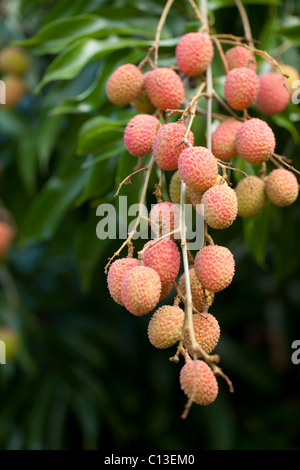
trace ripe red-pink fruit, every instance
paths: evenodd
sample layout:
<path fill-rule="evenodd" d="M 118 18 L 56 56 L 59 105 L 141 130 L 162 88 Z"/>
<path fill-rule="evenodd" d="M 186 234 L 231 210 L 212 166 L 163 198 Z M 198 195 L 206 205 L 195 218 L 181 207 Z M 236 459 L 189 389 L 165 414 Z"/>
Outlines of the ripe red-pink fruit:
<path fill-rule="evenodd" d="M 166 305 L 161 307 L 155 312 L 150 321 L 148 327 L 148 336 L 151 344 L 157 348 L 164 349 L 172 346 L 180 340 L 182 333 L 184 318 L 184 312 L 180 307 L 176 306 L 170 306 Z"/>
<path fill-rule="evenodd" d="M 154 106 L 151 102 L 146 90 L 145 85 L 145 78 L 149 72 L 147 72 L 143 74 L 143 83 L 142 88 L 138 95 L 130 102 L 130 104 L 134 109 L 140 113 L 147 114 L 151 114 L 155 111 L 155 107 Z"/>
<path fill-rule="evenodd" d="M 203 290 L 198 278 L 197 277 L 194 268 L 190 268 L 189 271 L 190 282 L 192 298 L 192 301 L 194 308 L 200 312 L 202 311 L 204 304 L 204 299 Z M 185 296 L 186 296 L 186 287 L 185 274 L 183 273 L 180 278 L 178 284 L 179 289 L 181 293 Z"/>
<path fill-rule="evenodd" d="M 265 182 L 260 178 L 256 176 L 252 175 L 248 177 L 241 179 L 236 186 L 235 191 L 237 196 L 238 204 L 238 214 L 242 217 L 250 217 L 255 215 L 263 209 L 267 202 L 267 199 L 265 189 Z"/>
<path fill-rule="evenodd" d="M 145 79 L 146 90 L 149 97 L 154 106 L 164 111 L 168 109 L 176 109 L 180 107 L 184 99 L 184 89 L 183 84 L 178 74 L 169 68 L 164 67 L 162 68 L 158 68 L 148 73 Z"/>
<path fill-rule="evenodd" d="M 0 260 L 6 256 L 9 251 L 13 241 L 15 237 L 15 232 L 13 228 L 7 223 L 3 221 L 0 221 Z"/>
<path fill-rule="evenodd" d="M 121 287 L 123 279 L 126 273 L 131 269 L 139 265 L 139 261 L 137 259 L 130 257 L 126 257 L 128 258 L 119 259 L 113 262 L 110 267 L 108 273 L 107 278 L 108 288 L 111 296 L 117 304 L 123 305 L 121 294 Z"/>
<path fill-rule="evenodd" d="M 159 275 L 154 269 L 141 265 L 133 268 L 126 273 L 123 279 L 121 287 L 121 295 L 123 303 L 126 309 L 131 313 L 138 316 L 142 316 L 153 310 L 159 301 L 161 293 L 161 283 Z"/>
<path fill-rule="evenodd" d="M 106 85 L 106 91 L 108 99 L 113 103 L 117 105 L 124 105 L 128 104 L 137 97 L 140 92 L 142 88 L 144 79 L 143 74 L 135 65 L 131 64 L 124 64 L 116 69 L 109 78 Z"/>
<path fill-rule="evenodd" d="M 252 118 L 252 119 L 245 121 L 237 132 L 236 141 L 236 149 L 239 156 L 241 157 L 247 162 L 251 164 L 259 164 L 269 159 L 274 152 L 276 143 L 274 133 L 267 123 L 257 118 Z"/>
<path fill-rule="evenodd" d="M 171 283 L 163 284 L 162 283 L 161 290 L 160 301 L 164 300 L 171 292 L 174 286 L 173 282 L 169 282 Z"/>
<path fill-rule="evenodd" d="M 216 245 L 209 245 L 203 247 L 197 254 L 195 258 L 195 265 L 194 265 L 196 274 L 202 286 L 210 291 L 218 292 L 226 288 L 232 281 L 235 269 L 235 264 L 233 256 L 229 249 L 225 247 Z"/>
<path fill-rule="evenodd" d="M 178 168 L 181 178 L 187 185 L 191 189 L 197 192 L 204 192 L 210 187 L 214 185 L 218 174 L 218 169 L 217 162 L 214 156 L 207 148 L 198 146 L 200 147 L 189 147 L 182 151 L 178 160 Z"/>
<path fill-rule="evenodd" d="M 188 398 L 192 399 L 193 402 L 197 404 L 206 406 L 214 402 L 218 394 L 218 384 L 214 374 L 213 373 L 211 368 L 202 360 L 189 360 L 182 368 L 180 374 L 180 381 L 181 387 Z"/>
<path fill-rule="evenodd" d="M 259 77 L 260 84 L 259 91 L 256 101 L 256 106 L 263 114 L 268 115 L 272 115 L 279 114 L 284 111 L 288 104 L 290 100 L 290 95 L 288 89 L 286 80 L 282 76 L 275 72 L 271 72 L 263 75 Z"/>
<path fill-rule="evenodd" d="M 213 46 L 211 39 L 203 33 L 195 32 L 190 32 L 181 37 L 176 48 L 176 57 L 178 66 L 183 73 L 189 76 L 197 76 L 205 72 L 208 66 L 212 61 L 214 53 Z"/>
<path fill-rule="evenodd" d="M 26 84 L 23 78 L 15 75 L 9 74 L 11 75 L 6 75 L 1 78 L 5 84 L 5 95 L 6 107 L 13 108 L 19 104 L 19 103 L 25 95 L 27 90 Z"/>
<path fill-rule="evenodd" d="M 152 152 L 152 148 L 154 139 L 161 125 L 160 121 L 155 117 L 151 115 L 145 114 L 138 114 L 131 119 L 128 123 L 125 129 L 124 138 L 124 142 L 127 149 L 131 154 L 137 157 L 142 157 Z"/>
<path fill-rule="evenodd" d="M 168 239 L 164 239 L 151 246 L 156 239 L 151 240 L 145 244 L 144 249 L 149 247 L 144 253 L 144 262 L 145 266 L 151 267 L 159 274 L 161 281 L 162 285 L 168 284 L 176 279 L 180 268 L 180 253 L 176 244 L 173 240 Z"/>
<path fill-rule="evenodd" d="M 231 160 L 237 156 L 235 145 L 236 133 L 243 123 L 235 119 L 229 119 L 222 122 L 217 128 L 212 135 L 212 152 L 216 158 L 225 161 Z"/>
<path fill-rule="evenodd" d="M 186 128 L 183 124 L 175 123 L 170 123 L 162 126 L 158 132 L 154 140 L 153 147 L 153 156 L 155 161 L 160 168 L 164 170 L 173 170 L 177 169 L 178 165 L 178 159 L 182 151 L 186 149 L 186 145 L 183 143 L 177 147 L 177 146 L 182 140 L 186 132 Z M 192 145 L 194 141 L 193 133 L 190 131 L 187 138 Z"/>
<path fill-rule="evenodd" d="M 158 237 L 165 235 L 179 228 L 180 211 L 178 206 L 170 202 L 161 202 L 154 205 L 151 210 L 149 215 L 150 221 L 151 229 L 155 236 Z M 178 240 L 179 236 L 173 235 L 169 237 L 172 239 L 177 238 Z"/>
<path fill-rule="evenodd" d="M 291 171 L 284 169 L 279 168 L 272 171 L 269 175 L 266 181 L 266 193 L 269 200 L 275 205 L 281 207 L 285 207 L 291 205 L 297 199 L 299 191 L 299 187 L 297 179 L 295 175 Z"/>
<path fill-rule="evenodd" d="M 231 225 L 237 216 L 238 205 L 235 191 L 226 184 L 222 184 L 220 185 L 216 185 L 208 189 L 203 196 L 201 202 L 204 206 L 204 217 L 209 226 L 216 229 L 225 229 Z"/>
<path fill-rule="evenodd" d="M 243 110 L 249 107 L 253 103 L 254 103 L 257 97 L 259 89 L 259 79 L 255 72 L 247 67 L 242 67 L 231 70 L 226 77 L 224 87 L 224 91 L 226 100 L 231 107 L 236 110 Z"/>
<path fill-rule="evenodd" d="M 178 169 L 172 176 L 169 186 L 169 194 L 171 201 L 175 204 L 180 204 L 181 188 L 181 180 L 180 175 Z M 191 204 L 190 194 L 190 190 L 186 185 L 185 202 L 187 204 Z"/>
<path fill-rule="evenodd" d="M 250 50 L 242 46 L 236 46 L 231 48 L 226 51 L 225 56 L 228 66 L 229 71 L 236 68 L 246 67 L 252 69 L 255 73 L 256 69 L 256 62 Z"/>
<path fill-rule="evenodd" d="M 218 343 L 220 336 L 220 327 L 218 322 L 216 318 L 212 315 L 208 313 L 202 313 L 201 315 L 197 313 L 193 315 L 193 323 L 196 341 L 205 352 L 209 354 L 214 350 Z M 188 351 L 193 354 L 191 341 L 188 329 L 186 329 L 184 343 Z"/>

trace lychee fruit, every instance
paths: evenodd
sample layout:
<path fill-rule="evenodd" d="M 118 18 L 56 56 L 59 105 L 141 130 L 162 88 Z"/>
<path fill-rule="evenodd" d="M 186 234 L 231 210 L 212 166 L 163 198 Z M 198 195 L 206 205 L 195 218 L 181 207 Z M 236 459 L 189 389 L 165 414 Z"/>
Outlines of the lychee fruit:
<path fill-rule="evenodd" d="M 218 169 L 217 162 L 214 156 L 207 148 L 198 146 L 199 147 L 189 147 L 183 150 L 178 159 L 178 168 L 180 176 L 189 188 L 197 192 L 204 192 L 210 187 L 214 185 L 218 174 Z"/>
<path fill-rule="evenodd" d="M 256 70 L 256 63 L 255 59 L 250 50 L 242 46 L 236 46 L 231 48 L 226 51 L 225 56 L 228 66 L 229 71 L 233 70 L 232 69 L 244 67 L 251 69 L 255 72 Z"/>
<path fill-rule="evenodd" d="M 204 215 L 203 211 L 203 207 L 196 207 L 202 204 L 201 203 L 201 202 L 204 192 L 198 192 L 191 190 L 190 191 L 190 196 L 191 202 L 194 208 L 197 212 L 203 216 Z"/>
<path fill-rule="evenodd" d="M 108 99 L 113 103 L 117 105 L 127 105 L 138 96 L 142 89 L 144 81 L 143 73 L 139 69 L 138 67 L 132 64 L 124 64 L 116 69 L 111 75 L 108 80 L 106 86 L 106 91 Z"/>
<path fill-rule="evenodd" d="M 243 123 L 237 133 L 235 145 L 236 145 L 237 154 L 250 164 L 260 164 L 270 158 L 274 152 L 276 143 L 274 133 L 267 123 L 257 118 L 251 118 Z"/>
<path fill-rule="evenodd" d="M 205 34 L 198 32 L 191 32 L 182 36 L 177 45 L 176 50 L 176 57 L 178 66 L 183 73 L 189 76 L 197 76 L 205 72 L 212 61 L 214 53 L 213 44 L 210 38 Z"/>
<path fill-rule="evenodd" d="M 295 175 L 291 171 L 281 168 L 272 170 L 267 178 L 266 183 L 266 190 L 267 198 L 275 205 L 281 207 L 285 207 L 290 205 L 295 202 L 298 196 L 299 191 L 299 187 L 297 179 Z"/>
<path fill-rule="evenodd" d="M 195 263 L 194 265 L 196 274 L 202 286 L 210 291 L 219 292 L 229 286 L 233 278 L 235 270 L 235 264 L 233 256 L 230 250 L 226 247 L 215 245 L 209 245 L 203 247 L 197 254 L 195 258 Z"/>
<path fill-rule="evenodd" d="M 146 243 L 143 249 L 145 249 L 143 261 L 144 261 L 144 265 L 154 269 L 159 275 L 161 280 L 162 285 L 168 284 L 176 279 L 180 268 L 180 252 L 175 242 L 169 239 L 163 239 L 152 246 L 149 246 L 157 239 L 153 239 Z M 145 248 L 150 247 L 147 249 Z"/>
<path fill-rule="evenodd" d="M 171 201 L 175 204 L 180 204 L 181 186 L 181 180 L 180 175 L 178 169 L 172 176 L 170 181 L 169 188 L 169 194 Z M 190 194 L 190 190 L 186 185 L 185 200 L 185 204 L 191 204 Z"/>
<path fill-rule="evenodd" d="M 265 187 L 265 182 L 260 178 L 256 176 L 252 175 L 247 178 L 244 178 L 239 181 L 235 189 L 236 194 L 238 202 L 238 214 L 242 217 L 250 217 L 255 215 L 263 209 L 267 202 Z"/>
<path fill-rule="evenodd" d="M 237 199 L 235 191 L 226 184 L 222 184 L 220 185 L 216 185 L 208 189 L 203 196 L 201 202 L 204 206 L 204 219 L 210 227 L 217 229 L 224 229 L 230 226 L 236 218 L 237 215 L 238 205 Z"/>
<path fill-rule="evenodd" d="M 153 315 L 149 323 L 148 328 L 148 336 L 151 344 L 157 348 L 164 349 L 172 346 L 177 343 L 180 339 L 182 334 L 184 319 L 184 311 L 180 307 L 176 306 L 171 306 L 167 305 L 159 308 Z"/>
<path fill-rule="evenodd" d="M 15 232 L 13 228 L 7 223 L 3 221 L 0 221 L 0 260 L 4 258 L 7 254 L 9 251 L 13 241 L 15 237 Z"/>
<path fill-rule="evenodd" d="M 216 318 L 212 315 L 208 313 L 196 314 L 193 314 L 193 323 L 196 341 L 204 351 L 208 354 L 212 352 L 216 347 L 220 337 L 220 327 L 218 322 Z M 188 329 L 186 329 L 185 334 L 184 343 L 189 353 L 193 354 L 192 346 Z"/>
<path fill-rule="evenodd" d="M 237 68 L 230 71 L 227 75 L 225 80 L 224 89 L 225 97 L 227 102 L 233 109 L 238 110 L 242 110 L 246 109 L 253 103 L 254 103 L 258 95 L 259 89 L 259 79 L 257 75 L 254 71 L 250 69 L 245 67 Z"/>
<path fill-rule="evenodd" d="M 142 157 L 152 152 L 152 148 L 154 139 L 161 125 L 160 121 L 155 117 L 151 115 L 145 114 L 138 114 L 131 119 L 128 123 L 125 129 L 124 138 L 124 142 L 127 149 L 131 154 L 137 157 Z"/>
<path fill-rule="evenodd" d="M 5 84 L 5 92 L 6 106 L 12 108 L 18 105 L 26 93 L 27 89 L 25 82 L 22 78 L 15 75 L 6 75 L 2 78 Z"/>
<path fill-rule="evenodd" d="M 218 394 L 218 384 L 216 378 L 208 364 L 201 360 L 188 360 L 182 368 L 180 372 L 180 381 L 181 387 L 188 398 L 197 404 L 206 406 L 214 402 Z"/>
<path fill-rule="evenodd" d="M 174 286 L 173 282 L 169 282 L 171 283 L 163 284 L 162 283 L 161 290 L 160 301 L 164 300 L 171 292 Z"/>
<path fill-rule="evenodd" d="M 256 106 L 263 114 L 268 115 L 272 115 L 279 114 L 284 111 L 288 104 L 290 100 L 290 95 L 284 78 L 277 73 L 273 72 L 262 75 L 259 78 L 260 86 L 258 95 L 256 101 Z"/>
<path fill-rule="evenodd" d="M 9 361 L 16 359 L 17 356 L 20 349 L 21 344 L 21 340 L 20 333 L 16 330 L 12 328 L 9 326 L 5 326 L 0 328 L 0 341 L 3 341 L 5 344 L 5 358 L 6 362 Z M 0 347 L 1 349 L 1 344 Z"/>
<path fill-rule="evenodd" d="M 237 156 L 235 145 L 236 133 L 243 123 L 235 119 L 229 119 L 222 122 L 212 134 L 212 152 L 215 157 L 223 161 L 227 161 L 232 159 Z"/>
<path fill-rule="evenodd" d="M 200 312 L 203 310 L 204 303 L 204 299 L 203 290 L 198 278 L 197 277 L 194 268 L 190 268 L 189 271 L 190 282 L 192 298 L 192 302 L 195 309 Z M 181 293 L 185 296 L 186 296 L 186 290 L 185 273 L 183 273 L 180 278 L 178 284 L 179 289 Z"/>
<path fill-rule="evenodd" d="M 180 211 L 178 206 L 170 202 L 161 202 L 154 205 L 151 210 L 149 214 L 151 229 L 156 238 L 167 234 L 179 228 Z M 174 234 L 169 237 L 172 239 L 179 239 L 179 235 Z"/>
<path fill-rule="evenodd" d="M 126 273 L 123 279 L 121 287 L 121 295 L 123 304 L 128 311 L 134 315 L 138 316 L 142 316 L 153 310 L 159 301 L 161 293 L 161 282 L 158 274 L 154 269 L 140 265 L 135 267 L 134 267 Z"/>
<path fill-rule="evenodd" d="M 153 156 L 156 163 L 161 169 L 166 170 L 173 170 L 177 169 L 178 165 L 178 160 L 181 153 L 186 148 L 186 144 L 182 143 L 178 146 L 178 145 L 182 140 L 186 132 L 186 128 L 183 124 L 175 123 L 169 123 L 162 126 L 159 130 L 154 140 L 153 147 Z M 193 133 L 190 131 L 187 138 L 192 145 L 194 141 Z"/>
<path fill-rule="evenodd" d="M 139 266 L 139 262 L 136 258 L 128 257 L 127 258 L 119 259 L 113 262 L 110 267 L 108 273 L 107 278 L 108 288 L 111 296 L 117 304 L 123 305 L 121 294 L 121 287 L 123 279 L 126 273 L 134 267 Z"/>
<path fill-rule="evenodd" d="M 285 78 L 286 83 L 291 97 L 294 92 L 295 92 L 298 87 L 299 89 L 299 84 L 297 84 L 297 81 L 300 81 L 300 75 L 298 71 L 293 67 L 289 65 L 285 64 L 280 64 L 283 71 L 287 76 L 288 74 L 288 78 Z M 278 72 L 276 72 L 281 74 L 281 73 L 278 69 Z"/>
<path fill-rule="evenodd" d="M 149 97 L 154 106 L 163 111 L 170 109 L 176 109 L 180 107 L 184 99 L 184 86 L 178 74 L 170 68 L 162 67 L 164 68 L 158 68 L 148 73 L 145 79 L 146 90 Z"/>
<path fill-rule="evenodd" d="M 0 53 L 0 68 L 2 72 L 10 74 L 19 75 L 24 75 L 27 71 L 30 65 L 30 60 L 28 55 L 26 51 L 18 47 L 8 46 L 3 49 Z"/>
<path fill-rule="evenodd" d="M 145 78 L 148 72 L 145 72 L 143 76 L 143 85 L 141 90 L 134 100 L 131 101 L 130 104 L 137 112 L 145 114 L 152 114 L 155 110 L 155 108 L 150 99 L 147 93 L 145 86 Z"/>

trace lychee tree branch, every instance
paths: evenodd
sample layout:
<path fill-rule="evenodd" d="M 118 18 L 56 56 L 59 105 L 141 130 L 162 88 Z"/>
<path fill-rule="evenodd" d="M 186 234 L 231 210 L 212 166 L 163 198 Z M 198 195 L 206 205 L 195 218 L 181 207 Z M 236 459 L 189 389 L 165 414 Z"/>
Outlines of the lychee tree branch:
<path fill-rule="evenodd" d="M 241 1 L 242 0 L 235 0 L 236 5 L 239 11 L 242 21 L 244 29 L 246 39 L 249 44 L 250 47 L 254 48 L 254 44 L 250 25 L 248 16 L 244 6 Z"/>

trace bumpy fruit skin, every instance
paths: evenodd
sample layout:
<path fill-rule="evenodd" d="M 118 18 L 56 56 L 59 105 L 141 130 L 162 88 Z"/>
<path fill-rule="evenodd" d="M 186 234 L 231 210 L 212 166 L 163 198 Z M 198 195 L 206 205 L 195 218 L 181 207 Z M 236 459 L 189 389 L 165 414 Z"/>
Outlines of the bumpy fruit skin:
<path fill-rule="evenodd" d="M 178 274 L 180 267 L 180 253 L 176 244 L 173 240 L 168 239 L 164 239 L 147 249 L 144 253 L 144 262 L 145 266 L 152 268 L 159 274 L 161 281 L 162 285 L 166 285 L 175 280 Z M 145 248 L 151 245 L 156 239 L 154 239 L 146 243 L 144 247 Z"/>
<path fill-rule="evenodd" d="M 256 106 L 263 114 L 268 115 L 272 115 L 279 114 L 284 111 L 290 100 L 290 95 L 288 90 L 284 78 L 277 73 L 270 72 L 259 77 L 260 85 L 259 92 L 256 101 Z"/>
<path fill-rule="evenodd" d="M 155 111 L 155 107 L 154 106 L 151 102 L 146 90 L 145 85 L 145 79 L 147 75 L 150 72 L 146 72 L 143 76 L 143 83 L 141 91 L 139 93 L 134 100 L 131 101 L 130 104 L 134 109 L 140 113 L 147 114 L 151 114 Z"/>
<path fill-rule="evenodd" d="M 154 205 L 149 213 L 150 223 L 152 231 L 156 237 L 162 236 L 174 231 L 176 229 L 178 229 L 179 225 L 180 211 L 178 206 L 170 202 L 161 202 Z M 170 236 L 170 239 L 178 239 L 179 235 L 175 235 Z"/>
<path fill-rule="evenodd" d="M 206 406 L 214 402 L 218 394 L 218 384 L 214 374 L 213 374 L 212 370 L 204 361 L 200 360 L 193 361 L 189 359 L 180 371 L 180 381 L 181 387 L 188 398 L 192 398 L 193 402 L 200 405 Z"/>
<path fill-rule="evenodd" d="M 184 313 L 182 309 L 177 306 L 168 306 L 168 305 L 159 308 L 154 314 L 151 319 L 148 326 L 148 335 L 150 343 L 157 348 L 164 349 L 172 346 L 180 340 L 182 332 L 184 320 Z"/>
<path fill-rule="evenodd" d="M 209 37 L 201 33 L 191 32 L 193 33 L 188 33 L 181 37 L 176 48 L 176 57 L 178 66 L 183 73 L 189 76 L 197 76 L 205 72 L 208 66 L 212 61 L 214 53 L 213 44 Z"/>
<path fill-rule="evenodd" d="M 220 336 L 220 327 L 218 322 L 216 318 L 212 315 L 208 313 L 204 313 L 200 314 L 193 314 L 193 321 L 195 336 L 197 342 L 202 348 L 205 352 L 209 354 L 214 350 L 218 343 Z M 184 343 L 189 352 L 193 354 L 190 337 L 187 328 L 185 335 Z"/>
<path fill-rule="evenodd" d="M 109 78 L 106 85 L 106 91 L 108 99 L 113 103 L 117 105 L 127 105 L 138 96 L 142 89 L 144 81 L 143 73 L 136 66 L 132 64 L 124 64 L 116 69 Z"/>
<path fill-rule="evenodd" d="M 228 66 L 229 71 L 234 70 L 232 69 L 244 67 L 251 69 L 255 72 L 257 67 L 256 68 L 256 63 L 254 58 L 252 55 L 251 51 L 246 48 L 242 46 L 236 46 L 231 48 L 226 51 L 225 56 Z"/>
<path fill-rule="evenodd" d="M 235 264 L 233 256 L 229 249 L 225 247 L 216 245 L 209 245 L 203 247 L 197 254 L 195 258 L 195 263 L 194 265 L 196 274 L 201 284 L 204 288 L 216 293 L 226 288 L 232 281 L 235 270 Z"/>
<path fill-rule="evenodd" d="M 15 233 L 13 229 L 10 225 L 3 221 L 0 221 L 0 260 L 4 258 L 6 256 L 9 251 L 13 241 L 15 237 Z"/>
<path fill-rule="evenodd" d="M 203 207 L 198 207 L 196 206 L 201 204 L 201 203 L 204 192 L 198 192 L 191 190 L 190 191 L 190 196 L 191 202 L 194 208 L 197 212 L 203 216 Z"/>
<path fill-rule="evenodd" d="M 119 259 L 113 262 L 110 267 L 108 273 L 107 278 L 108 288 L 111 296 L 115 302 L 121 305 L 124 305 L 122 300 L 121 293 L 121 287 L 123 279 L 125 275 L 131 269 L 139 265 L 139 261 L 137 259 L 130 257 L 126 257 L 128 258 Z"/>
<path fill-rule="evenodd" d="M 123 279 L 121 287 L 121 295 L 123 304 L 128 311 L 134 315 L 138 316 L 142 316 L 153 310 L 159 301 L 161 293 L 161 283 L 159 275 L 154 269 L 140 265 L 141 266 L 134 267 L 126 273 Z"/>
<path fill-rule="evenodd" d="M 0 340 L 4 342 L 5 344 L 5 356 L 6 362 L 9 361 L 16 359 L 17 356 L 20 349 L 21 341 L 20 334 L 15 330 L 10 327 L 6 326 L 0 328 Z"/>
<path fill-rule="evenodd" d="M 145 114 L 138 114 L 131 119 L 128 123 L 125 129 L 124 138 L 124 142 L 127 149 L 131 154 L 137 157 L 142 157 L 152 152 L 153 142 L 158 131 L 161 125 L 160 121 L 155 117 L 151 115 Z"/>
<path fill-rule="evenodd" d="M 242 217 L 250 217 L 255 215 L 263 209 L 267 202 L 265 187 L 265 182 L 260 178 L 256 176 L 252 175 L 247 178 L 243 178 L 243 179 L 239 181 L 235 189 L 237 197 L 238 203 L 238 215 Z"/>
<path fill-rule="evenodd" d="M 7 75 L 2 78 L 5 84 L 5 90 L 6 106 L 10 108 L 17 106 L 22 99 L 26 93 L 27 89 L 26 85 L 22 78 L 14 75 Z"/>
<path fill-rule="evenodd" d="M 163 284 L 162 283 L 161 289 L 161 293 L 159 301 L 161 301 L 165 299 L 171 292 L 173 288 L 174 287 L 173 282 L 169 282 L 171 283 Z"/>
<path fill-rule="evenodd" d="M 224 87 L 224 91 L 226 100 L 231 107 L 236 110 L 242 110 L 247 109 L 250 105 L 254 103 L 258 95 L 259 89 L 259 78 L 254 71 L 250 69 L 245 67 L 237 68 L 230 71 L 226 77 Z"/>
<path fill-rule="evenodd" d="M 266 181 L 266 190 L 267 198 L 275 205 L 281 207 L 285 207 L 290 205 L 295 202 L 298 196 L 299 191 L 299 187 L 297 179 L 295 175 L 291 171 L 284 169 L 279 168 L 272 171 L 269 175 Z"/>
<path fill-rule="evenodd" d="M 204 194 L 201 201 L 204 206 L 204 217 L 209 226 L 216 229 L 224 229 L 229 227 L 233 223 L 237 216 L 238 204 L 235 191 L 226 184 L 221 184 L 209 188 Z"/>
<path fill-rule="evenodd" d="M 10 74 L 20 75 L 24 75 L 27 71 L 30 65 L 30 60 L 27 52 L 22 49 L 15 47 L 8 46 L 3 49 L 0 53 L 0 68 L 2 72 Z"/>
<path fill-rule="evenodd" d="M 204 299 L 203 290 L 198 278 L 197 277 L 194 268 L 190 268 L 189 271 L 191 291 L 192 297 L 192 301 L 194 308 L 200 312 L 202 311 L 204 304 Z M 183 273 L 180 278 L 179 281 L 178 286 L 180 291 L 184 296 L 186 295 L 186 291 L 185 274 Z"/>
<path fill-rule="evenodd" d="M 266 122 L 256 118 L 252 118 L 244 122 L 237 133 L 235 145 L 236 145 L 237 154 L 250 164 L 259 164 L 269 159 L 274 152 L 276 143 L 275 137 L 273 132 Z"/>
<path fill-rule="evenodd" d="M 300 80 L 300 75 L 298 71 L 293 67 L 289 65 L 285 64 L 280 64 L 283 71 L 287 76 L 288 74 L 288 78 L 285 78 L 286 83 L 291 97 L 293 94 L 299 86 L 295 82 Z M 276 72 L 281 74 L 281 73 L 280 70 Z"/>
<path fill-rule="evenodd" d="M 180 175 L 178 169 L 172 176 L 169 186 L 169 194 L 171 201 L 175 204 L 180 204 L 181 186 L 181 180 Z M 190 190 L 187 186 L 186 188 L 185 201 L 186 204 L 191 204 L 190 194 Z"/>
<path fill-rule="evenodd" d="M 189 188 L 197 192 L 204 192 L 210 187 L 214 185 L 218 174 L 218 168 L 216 160 L 214 156 L 207 148 L 198 146 L 200 147 L 190 147 L 183 150 L 178 159 L 178 168 L 181 179 L 186 183 Z"/>
<path fill-rule="evenodd" d="M 225 161 L 231 160 L 237 156 L 235 145 L 236 134 L 238 130 L 241 126 L 243 122 L 233 119 L 229 119 L 222 122 L 212 134 L 212 152 L 216 158 Z"/>
<path fill-rule="evenodd" d="M 184 143 L 176 147 L 182 140 L 185 134 L 186 130 L 185 126 L 183 124 L 175 123 L 170 123 L 162 126 L 158 132 L 154 140 L 153 147 L 153 157 L 156 163 L 161 169 L 166 170 L 176 170 L 178 166 L 178 160 L 181 153 L 186 147 Z M 190 131 L 187 138 L 189 142 L 193 145 L 194 139 L 193 133 Z"/>
<path fill-rule="evenodd" d="M 145 80 L 146 91 L 153 105 L 159 109 L 164 111 L 168 109 L 176 109 L 180 107 L 184 98 L 184 86 L 178 74 L 169 68 L 158 68 L 148 73 Z M 160 84 L 160 86 L 157 81 L 157 77 Z"/>

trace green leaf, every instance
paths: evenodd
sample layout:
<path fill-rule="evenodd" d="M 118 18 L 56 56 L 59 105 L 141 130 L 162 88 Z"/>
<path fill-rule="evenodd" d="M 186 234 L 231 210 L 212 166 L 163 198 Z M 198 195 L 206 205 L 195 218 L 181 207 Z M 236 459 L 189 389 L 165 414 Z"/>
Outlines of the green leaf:
<path fill-rule="evenodd" d="M 287 130 L 291 135 L 295 143 L 299 143 L 300 139 L 300 136 L 297 128 L 294 124 L 289 118 L 289 117 L 283 114 L 279 114 L 281 115 L 276 115 L 272 116 L 272 119 L 275 124 Z"/>
<path fill-rule="evenodd" d="M 255 216 L 247 218 L 243 218 L 243 228 L 244 236 L 249 252 L 260 266 L 264 266 L 265 262 L 265 258 L 266 250 L 268 243 L 271 226 L 271 222 L 273 215 L 273 210 L 274 208 L 271 203 L 268 202 L 264 209 L 260 213 Z"/>
<path fill-rule="evenodd" d="M 291 41 L 297 43 L 298 46 L 300 39 L 300 21 L 299 17 L 291 16 L 289 16 L 284 18 L 284 24 L 279 26 L 281 27 L 276 28 L 276 32 L 282 35 Z"/>
<path fill-rule="evenodd" d="M 236 7 L 236 3 L 235 0 L 209 0 L 208 3 L 208 9 L 211 10 L 216 10 L 221 8 L 232 7 Z M 278 6 L 282 4 L 281 0 L 243 0 L 244 5 L 248 4 L 269 5 Z"/>
<path fill-rule="evenodd" d="M 19 173 L 21 179 L 29 195 L 33 195 L 35 191 L 36 187 L 37 165 L 37 155 L 36 142 L 34 139 L 34 135 L 32 133 L 22 136 L 18 143 L 18 151 L 16 157 L 16 163 Z"/>
<path fill-rule="evenodd" d="M 22 240 L 26 242 L 38 240 L 49 240 L 54 234 L 65 215 L 68 210 L 77 198 L 87 183 L 90 173 L 90 169 L 82 169 L 83 160 L 79 158 L 75 158 L 67 161 L 57 174 L 49 180 L 30 206 L 25 218 L 21 232 Z"/>
<path fill-rule="evenodd" d="M 114 142 L 123 138 L 124 130 L 127 121 L 113 121 L 107 118 L 101 116 L 92 118 L 85 123 L 80 130 L 79 135 L 79 140 L 77 148 L 77 155 L 83 155 L 89 153 L 98 153 L 104 145 L 110 142 Z"/>

